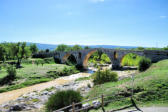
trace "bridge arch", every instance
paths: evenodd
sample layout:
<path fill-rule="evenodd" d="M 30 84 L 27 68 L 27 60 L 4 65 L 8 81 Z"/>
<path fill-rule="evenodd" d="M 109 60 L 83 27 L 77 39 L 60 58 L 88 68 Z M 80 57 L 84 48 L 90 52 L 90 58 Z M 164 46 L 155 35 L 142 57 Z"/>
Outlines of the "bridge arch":
<path fill-rule="evenodd" d="M 62 60 L 64 64 L 65 63 L 68 61 L 68 58 L 72 57 L 75 61 L 77 64 L 77 60 L 75 56 L 71 53 L 67 53 L 63 56 Z"/>
<path fill-rule="evenodd" d="M 82 64 L 85 69 L 87 69 L 88 65 L 88 61 L 91 55 L 100 49 L 95 49 L 90 51 L 84 56 L 84 57 L 82 61 Z M 110 56 L 110 55 L 102 50 L 100 50 L 100 51 L 108 56 L 112 64 L 112 60 Z"/>
<path fill-rule="evenodd" d="M 133 59 L 137 58 L 137 56 L 143 57 L 142 56 L 142 55 L 138 53 L 133 52 L 129 52 L 127 53 L 123 53 L 125 54 L 121 55 L 120 60 L 120 65 L 123 66 L 122 63 L 125 57 L 129 55 L 130 54 L 134 55 L 133 58 Z"/>

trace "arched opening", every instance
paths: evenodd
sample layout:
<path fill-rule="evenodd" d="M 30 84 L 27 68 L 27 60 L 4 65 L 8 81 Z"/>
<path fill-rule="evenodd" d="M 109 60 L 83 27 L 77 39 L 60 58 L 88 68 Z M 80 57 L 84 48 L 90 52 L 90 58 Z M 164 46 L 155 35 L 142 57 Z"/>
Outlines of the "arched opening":
<path fill-rule="evenodd" d="M 94 51 L 90 51 L 85 57 L 83 61 L 83 65 L 86 70 L 88 67 L 92 67 L 97 68 L 99 67 L 103 69 L 103 68 L 108 67 L 106 68 L 111 68 L 109 66 L 111 65 L 111 61 L 108 55 L 104 53 L 100 50 L 92 50 Z"/>
<path fill-rule="evenodd" d="M 129 69 L 137 69 L 138 64 L 140 60 L 142 57 L 143 56 L 140 56 L 134 53 L 127 53 L 129 54 L 125 54 L 122 58 L 120 63 L 122 67 Z"/>
<path fill-rule="evenodd" d="M 63 62 L 69 65 L 76 65 L 77 63 L 75 56 L 69 53 L 65 54 L 65 56 L 63 58 Z"/>
<path fill-rule="evenodd" d="M 77 62 L 75 56 L 71 54 L 67 59 L 66 63 L 67 65 L 76 66 L 77 64 Z"/>
<path fill-rule="evenodd" d="M 117 55 L 116 51 L 114 51 L 114 59 L 117 59 L 118 57 L 118 53 Z"/>
<path fill-rule="evenodd" d="M 65 63 L 70 55 L 72 54 L 68 53 L 64 55 L 63 59 L 63 63 Z"/>

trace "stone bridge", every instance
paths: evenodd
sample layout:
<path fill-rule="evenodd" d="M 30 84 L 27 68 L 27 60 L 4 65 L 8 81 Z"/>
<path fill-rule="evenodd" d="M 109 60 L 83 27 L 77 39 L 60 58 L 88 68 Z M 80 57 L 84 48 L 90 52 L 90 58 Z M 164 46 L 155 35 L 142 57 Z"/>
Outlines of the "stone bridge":
<path fill-rule="evenodd" d="M 96 48 L 94 49 L 89 49 L 76 51 L 64 52 L 54 52 L 54 58 L 55 60 L 59 60 L 60 63 L 66 63 L 67 60 L 69 56 L 73 55 L 75 58 L 78 66 L 85 68 L 87 68 L 87 65 L 89 57 L 95 52 L 98 51 L 100 51 L 106 54 L 110 58 L 112 66 L 112 69 L 116 69 L 121 67 L 121 63 L 124 56 L 129 53 L 133 53 L 138 55 L 140 56 L 144 56 L 151 59 L 152 62 L 156 62 L 164 59 L 168 59 L 168 51 L 154 50 L 134 51 L 136 50 L 123 50 L 107 49 L 100 48 Z"/>

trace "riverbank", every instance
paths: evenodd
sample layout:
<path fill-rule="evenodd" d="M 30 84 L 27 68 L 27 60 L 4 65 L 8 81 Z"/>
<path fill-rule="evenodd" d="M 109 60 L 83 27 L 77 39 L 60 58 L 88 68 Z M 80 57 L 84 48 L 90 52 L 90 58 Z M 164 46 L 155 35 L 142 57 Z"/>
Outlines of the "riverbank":
<path fill-rule="evenodd" d="M 24 88 L 8 92 L 2 93 L 0 95 L 0 105 L 1 103 L 0 109 L 2 112 L 6 112 L 10 110 L 21 109 L 19 110 L 27 111 L 34 110 L 38 110 L 43 107 L 49 96 L 53 94 L 57 91 L 59 90 L 70 89 L 79 90 L 83 96 L 87 95 L 87 94 L 91 89 L 93 86 L 92 80 L 88 80 L 78 81 L 75 80 L 84 77 L 88 77 L 92 74 L 88 73 L 77 73 L 79 74 L 74 74 L 72 75 L 59 78 L 56 79 L 52 81 L 34 85 L 29 87 Z M 131 74 L 136 72 L 134 71 L 117 71 L 119 74 L 119 78 L 121 79 L 125 77 L 130 77 Z"/>

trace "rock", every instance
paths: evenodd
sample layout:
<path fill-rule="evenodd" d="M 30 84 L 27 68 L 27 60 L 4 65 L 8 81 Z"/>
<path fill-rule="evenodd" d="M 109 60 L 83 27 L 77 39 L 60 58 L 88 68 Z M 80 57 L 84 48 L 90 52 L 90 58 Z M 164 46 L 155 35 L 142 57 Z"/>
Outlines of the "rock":
<path fill-rule="evenodd" d="M 95 101 L 93 101 L 92 104 L 93 104 L 93 108 L 98 108 L 101 104 L 101 102 L 97 100 Z"/>
<path fill-rule="evenodd" d="M 83 103 L 82 108 L 89 108 L 90 106 L 90 104 L 88 103 L 84 104 Z"/>
<path fill-rule="evenodd" d="M 40 94 L 43 95 L 48 95 L 49 92 L 48 91 L 44 91 Z"/>
<path fill-rule="evenodd" d="M 10 111 L 23 111 L 21 110 L 25 109 L 26 105 L 22 104 L 20 105 L 16 104 L 16 105 L 10 107 Z"/>

